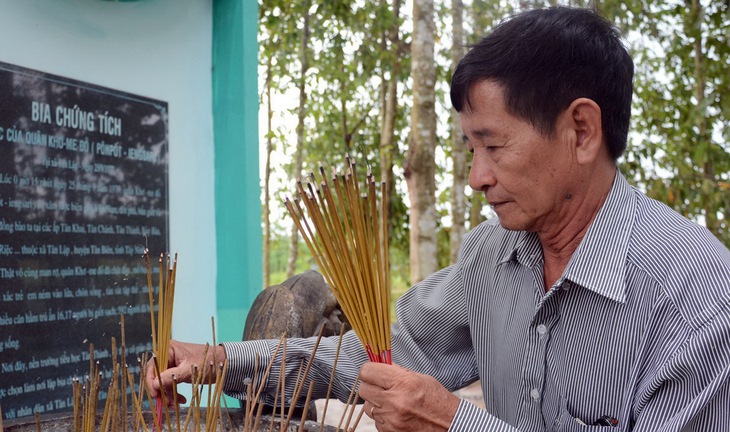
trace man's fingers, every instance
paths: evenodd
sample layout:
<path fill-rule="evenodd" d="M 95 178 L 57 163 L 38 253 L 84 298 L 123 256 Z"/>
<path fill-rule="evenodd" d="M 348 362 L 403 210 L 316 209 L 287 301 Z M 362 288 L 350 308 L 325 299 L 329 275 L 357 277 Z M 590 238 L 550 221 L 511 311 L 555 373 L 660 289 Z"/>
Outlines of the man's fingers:
<path fill-rule="evenodd" d="M 363 365 L 360 371 L 360 377 L 361 381 L 384 389 L 388 389 L 392 386 L 393 376 L 402 373 L 403 369 L 399 366 L 372 362 L 368 362 Z"/>
<path fill-rule="evenodd" d="M 359 389 L 359 395 L 378 411 L 377 410 L 383 407 L 387 398 L 387 391 L 393 387 L 395 380 L 394 376 L 403 373 L 404 369 L 398 366 L 371 362 L 363 365 L 360 371 L 360 377 L 361 383 Z"/>
<path fill-rule="evenodd" d="M 367 415 L 375 420 L 378 431 L 418 431 L 445 431 L 449 428 L 460 403 L 459 399 L 440 384 L 435 378 L 414 372 L 395 365 L 368 363 L 361 368 L 359 394 L 365 401 L 364 408 Z"/>
<path fill-rule="evenodd" d="M 183 395 L 179 393 L 176 396 L 171 388 L 167 388 L 164 393 L 164 402 L 167 407 L 172 408 L 176 405 L 175 404 L 179 405 L 187 403 L 187 399 Z M 153 399 L 159 399 L 163 394 L 162 392 L 158 392 L 154 396 L 151 391 L 150 397 Z"/>
<path fill-rule="evenodd" d="M 155 384 L 159 390 L 161 381 L 162 388 L 169 389 L 173 388 L 173 381 L 179 384 L 185 382 L 187 382 L 181 374 L 181 367 L 173 367 L 160 372 L 160 377 L 154 377 L 154 386 Z"/>
<path fill-rule="evenodd" d="M 168 370 L 162 371 L 159 377 L 156 372 L 154 367 L 147 369 L 146 384 L 150 392 L 150 396 L 153 398 L 159 397 L 162 390 L 170 389 L 172 386 L 172 371 Z"/>
<path fill-rule="evenodd" d="M 165 397 L 172 396 L 173 376 L 177 383 L 190 383 L 192 379 L 192 373 L 191 369 L 195 369 L 196 373 L 201 373 L 205 383 L 215 382 L 215 367 L 212 362 L 214 358 L 222 364 L 226 357 L 223 347 L 207 348 L 207 345 L 185 343 L 171 340 L 167 365 L 157 364 L 158 359 L 154 357 L 147 361 L 145 382 L 151 397 L 158 398 L 164 390 Z M 202 367 L 198 370 L 197 363 L 202 363 Z"/>
<path fill-rule="evenodd" d="M 169 405 L 172 406 L 174 406 L 174 402 L 176 401 L 178 405 L 184 404 L 187 403 L 187 400 L 183 395 L 178 393 L 176 399 L 175 398 L 171 398 L 169 401 Z"/>

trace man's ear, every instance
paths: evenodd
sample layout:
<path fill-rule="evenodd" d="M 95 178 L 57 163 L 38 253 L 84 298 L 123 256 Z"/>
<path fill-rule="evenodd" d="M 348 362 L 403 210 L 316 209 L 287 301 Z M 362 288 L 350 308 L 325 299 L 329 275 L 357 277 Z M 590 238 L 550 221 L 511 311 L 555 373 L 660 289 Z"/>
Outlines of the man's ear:
<path fill-rule="evenodd" d="M 588 164 L 594 161 L 601 155 L 607 152 L 603 140 L 603 135 L 601 115 L 601 109 L 593 100 L 586 98 L 577 98 L 571 104 L 564 112 L 567 127 L 571 128 L 574 141 L 574 149 L 577 162 L 581 164 Z"/>

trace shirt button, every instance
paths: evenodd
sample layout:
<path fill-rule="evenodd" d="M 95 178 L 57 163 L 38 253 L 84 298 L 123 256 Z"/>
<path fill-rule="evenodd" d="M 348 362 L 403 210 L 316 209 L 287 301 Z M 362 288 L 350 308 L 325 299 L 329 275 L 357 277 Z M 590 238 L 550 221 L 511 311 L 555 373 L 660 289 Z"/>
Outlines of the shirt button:
<path fill-rule="evenodd" d="M 535 401 L 539 401 L 540 397 L 540 393 L 538 389 L 537 388 L 533 388 L 530 392 L 530 397 Z"/>
<path fill-rule="evenodd" d="M 546 334 L 548 330 L 546 326 L 542 324 L 539 324 L 536 329 L 539 335 L 542 336 Z"/>

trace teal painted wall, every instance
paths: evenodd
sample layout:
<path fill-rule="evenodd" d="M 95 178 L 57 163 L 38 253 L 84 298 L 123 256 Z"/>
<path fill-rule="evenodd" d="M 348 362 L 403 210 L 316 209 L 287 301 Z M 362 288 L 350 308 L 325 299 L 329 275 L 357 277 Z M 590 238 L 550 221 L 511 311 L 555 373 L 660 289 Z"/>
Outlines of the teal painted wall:
<path fill-rule="evenodd" d="M 258 7 L 256 0 L 213 0 L 213 48 L 212 57 L 213 115 L 215 143 L 215 189 L 217 260 L 217 332 L 219 341 L 241 340 L 247 311 L 263 285 L 261 253 L 262 243 L 258 145 L 257 39 Z"/>

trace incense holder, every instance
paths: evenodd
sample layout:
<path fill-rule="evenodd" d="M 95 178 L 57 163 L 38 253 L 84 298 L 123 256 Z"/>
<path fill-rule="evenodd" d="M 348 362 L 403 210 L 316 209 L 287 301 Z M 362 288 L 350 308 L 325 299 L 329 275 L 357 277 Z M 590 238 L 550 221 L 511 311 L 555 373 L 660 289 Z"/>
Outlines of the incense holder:
<path fill-rule="evenodd" d="M 59 413 L 54 414 L 41 415 L 39 423 L 35 417 L 26 417 L 13 420 L 7 420 L 3 422 L 3 432 L 54 432 L 74 432 L 74 421 L 72 413 Z M 212 430 L 222 432 L 260 432 L 269 431 L 273 422 L 275 431 L 279 431 L 281 419 L 266 415 L 261 417 L 258 428 L 250 427 L 246 430 L 246 420 L 242 410 L 230 410 L 230 418 L 225 412 L 221 413 L 223 417 L 222 426 L 219 420 L 216 427 L 209 429 L 205 423 L 206 410 L 201 408 L 200 413 L 201 420 L 199 428 L 191 421 L 186 431 L 193 432 Z M 304 424 L 303 430 L 309 432 L 319 432 L 322 427 L 320 423 L 308 420 Z M 172 429 L 168 428 L 166 422 L 163 422 L 163 431 L 185 432 L 184 427 L 177 429 L 177 423 L 174 417 L 174 413 L 171 413 L 171 419 Z M 135 426 L 133 417 L 130 413 L 127 420 L 127 431 L 143 432 L 144 430 L 141 425 Z M 151 412 L 143 413 L 146 425 L 149 431 L 155 431 Z M 300 430 L 301 422 L 293 419 L 285 430 L 289 432 L 295 432 Z M 102 420 L 101 414 L 97 418 L 95 430 L 100 431 Z M 187 413 L 187 409 L 181 409 L 180 415 L 183 425 Z M 335 428 L 326 424 L 322 431 L 329 432 L 335 432 Z M 122 426 L 118 429 L 112 429 L 122 432 Z"/>

